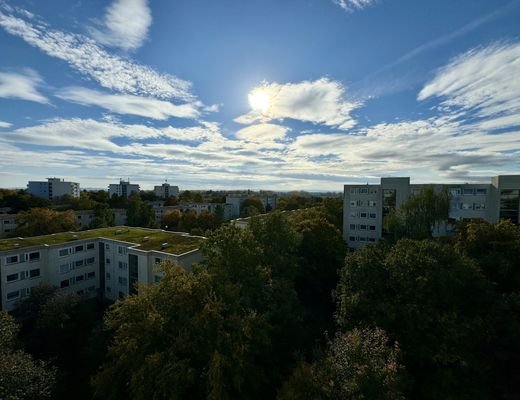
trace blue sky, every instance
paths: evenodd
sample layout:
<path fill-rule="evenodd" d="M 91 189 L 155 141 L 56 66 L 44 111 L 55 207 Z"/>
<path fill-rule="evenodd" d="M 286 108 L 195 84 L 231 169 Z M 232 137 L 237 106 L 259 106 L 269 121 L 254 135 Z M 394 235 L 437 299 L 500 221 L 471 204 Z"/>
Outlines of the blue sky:
<path fill-rule="evenodd" d="M 149 188 L 166 180 L 187 189 L 207 189 L 341 190 L 344 183 L 377 182 L 380 176 L 410 176 L 413 182 L 487 181 L 491 175 L 520 173 L 520 0 L 417 1 L 395 0 L 82 0 L 0 0 L 0 187 L 24 187 L 27 181 L 56 176 L 80 182 L 83 187 L 103 187 L 123 177 Z"/>

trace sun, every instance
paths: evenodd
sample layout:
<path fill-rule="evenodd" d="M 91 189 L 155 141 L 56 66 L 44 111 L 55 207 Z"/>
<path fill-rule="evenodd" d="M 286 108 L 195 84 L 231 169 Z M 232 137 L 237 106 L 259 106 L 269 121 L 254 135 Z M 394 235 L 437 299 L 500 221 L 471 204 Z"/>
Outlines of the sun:
<path fill-rule="evenodd" d="M 270 100 L 269 96 L 266 91 L 261 88 L 257 88 L 250 92 L 248 96 L 248 100 L 250 105 L 253 110 L 262 114 L 266 114 L 268 112 L 270 105 Z"/>

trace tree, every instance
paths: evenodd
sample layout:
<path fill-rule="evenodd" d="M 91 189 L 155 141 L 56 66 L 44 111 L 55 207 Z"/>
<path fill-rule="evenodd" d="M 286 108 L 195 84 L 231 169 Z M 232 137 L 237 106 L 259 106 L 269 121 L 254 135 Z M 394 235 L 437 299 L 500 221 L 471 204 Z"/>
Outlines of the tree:
<path fill-rule="evenodd" d="M 253 198 L 248 198 L 243 201 L 240 207 L 240 217 L 249 217 L 265 213 L 265 209 L 262 203 L 259 199 Z"/>
<path fill-rule="evenodd" d="M 486 372 L 481 362 L 482 351 L 487 339 L 486 334 L 491 328 L 494 300 L 490 285 L 484 278 L 473 261 L 456 253 L 449 245 L 430 241 L 401 240 L 394 247 L 376 246 L 367 246 L 347 256 L 346 265 L 342 270 L 337 292 L 338 305 L 337 320 L 340 327 L 344 330 L 360 327 L 379 326 L 399 342 L 403 356 L 403 363 L 412 376 L 408 394 L 412 398 L 432 399 L 443 398 L 485 398 L 489 389 Z"/>
<path fill-rule="evenodd" d="M 75 213 L 71 210 L 60 212 L 44 208 L 32 208 L 31 210 L 19 213 L 18 216 L 18 226 L 16 230 L 16 233 L 21 236 L 30 236 L 45 235 L 53 233 L 64 232 L 77 229 Z"/>
<path fill-rule="evenodd" d="M 338 334 L 333 341 L 329 342 L 326 354 L 313 365 L 304 364 L 295 370 L 290 380 L 283 387 L 277 399 L 282 400 L 326 400 L 347 399 L 358 400 L 370 399 L 393 400 L 403 399 L 401 391 L 401 373 L 402 367 L 399 363 L 399 348 L 397 343 L 391 344 L 385 332 L 380 329 L 355 329 L 345 334 Z"/>
<path fill-rule="evenodd" d="M 163 220 L 162 222 L 163 226 L 167 227 L 168 230 L 177 231 L 179 230 L 179 228 L 182 218 L 182 214 L 180 210 L 171 210 L 173 211 L 169 211 L 163 215 Z"/>
<path fill-rule="evenodd" d="M 436 191 L 433 186 L 426 186 L 417 193 L 413 194 L 398 208 L 392 210 L 390 214 L 384 218 L 385 229 L 391 233 L 397 239 L 405 237 L 418 240 L 431 238 L 433 231 L 443 223 L 447 223 L 448 219 L 450 203 L 450 196 L 447 190 Z"/>
<path fill-rule="evenodd" d="M 7 400 L 33 400 L 48 399 L 52 398 L 52 393 L 55 382 L 56 369 L 41 361 L 34 360 L 31 355 L 17 348 L 16 337 L 19 329 L 13 318 L 9 316 L 6 312 L 0 310 L 0 398 Z"/>
<path fill-rule="evenodd" d="M 139 194 L 137 193 L 133 193 L 130 198 L 128 203 L 127 216 L 127 222 L 128 226 L 141 227 L 153 227 L 155 224 L 155 214 L 153 208 L 149 205 L 143 202 Z"/>
<path fill-rule="evenodd" d="M 0 189 L 0 207 L 7 207 L 11 208 L 13 213 L 17 213 L 21 211 L 25 211 L 31 208 L 40 207 L 46 207 L 50 206 L 50 200 L 40 197 L 34 196 L 30 194 L 23 190 L 18 190 L 18 191 L 6 189 Z"/>
<path fill-rule="evenodd" d="M 91 223 L 90 226 L 91 229 L 108 227 L 114 225 L 114 216 L 112 211 L 107 204 L 97 204 L 94 208 L 94 218 Z"/>

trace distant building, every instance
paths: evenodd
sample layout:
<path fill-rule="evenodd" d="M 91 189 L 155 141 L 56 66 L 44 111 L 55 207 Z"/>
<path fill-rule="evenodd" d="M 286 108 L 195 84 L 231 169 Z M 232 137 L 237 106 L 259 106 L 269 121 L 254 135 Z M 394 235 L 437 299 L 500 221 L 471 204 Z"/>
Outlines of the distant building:
<path fill-rule="evenodd" d="M 256 195 L 242 194 L 237 195 L 232 195 L 226 196 L 226 204 L 231 204 L 230 218 L 238 218 L 240 215 L 240 211 L 242 204 L 245 200 L 249 198 L 253 198 L 257 199 L 261 201 L 264 207 L 267 212 L 272 210 L 276 208 L 277 204 L 278 196 L 275 194 L 264 194 Z"/>
<path fill-rule="evenodd" d="M 79 183 L 73 182 L 67 182 L 61 179 L 57 178 L 47 178 L 47 182 L 41 181 L 29 181 L 27 187 L 28 187 L 27 191 L 31 194 L 38 197 L 42 197 L 51 200 L 65 195 L 69 195 L 75 198 L 80 198 L 80 187 Z"/>
<path fill-rule="evenodd" d="M 134 193 L 139 193 L 140 188 L 138 184 L 130 184 L 130 181 L 125 181 L 121 179 L 119 184 L 109 184 L 109 195 L 110 199 L 115 194 L 120 197 L 128 198 Z"/>
<path fill-rule="evenodd" d="M 410 184 L 410 177 L 399 177 L 397 178 L 381 178 L 380 185 L 344 185 L 344 206 L 343 237 L 350 248 L 359 248 L 369 243 L 378 241 L 383 235 L 384 217 L 394 209 L 399 207 L 413 194 L 424 188 L 428 184 Z M 448 190 L 451 196 L 449 215 L 449 222 L 468 220 L 481 220 L 496 224 L 500 219 L 508 219 L 518 225 L 520 221 L 520 175 L 509 175 L 493 177 L 490 184 L 474 183 L 454 184 L 435 184 L 431 185 L 437 190 Z M 450 223 L 435 234 L 449 234 L 452 228 Z"/>
<path fill-rule="evenodd" d="M 177 186 L 171 186 L 171 185 L 167 183 L 163 183 L 162 185 L 158 186 L 154 186 L 154 194 L 158 197 L 162 199 L 167 199 L 167 198 L 172 196 L 177 197 L 179 196 L 179 187 Z"/>
<path fill-rule="evenodd" d="M 16 214 L 0 214 L 0 238 L 6 237 L 12 235 L 13 233 L 16 229 L 18 225 L 16 217 Z"/>
<path fill-rule="evenodd" d="M 56 287 L 60 292 L 77 294 L 85 298 L 99 297 L 114 300 L 136 292 L 135 283 L 147 285 L 162 280 L 163 274 L 156 265 L 165 260 L 175 261 L 189 270 L 194 262 L 200 261 L 202 257 L 199 247 L 204 238 L 191 236 L 187 234 L 140 228 L 113 227 L 73 233 L 69 232 L 31 238 L 30 240 L 18 238 L 0 240 L 0 309 L 10 311 L 16 308 L 20 300 L 29 295 L 33 288 L 41 284 L 46 284 Z"/>

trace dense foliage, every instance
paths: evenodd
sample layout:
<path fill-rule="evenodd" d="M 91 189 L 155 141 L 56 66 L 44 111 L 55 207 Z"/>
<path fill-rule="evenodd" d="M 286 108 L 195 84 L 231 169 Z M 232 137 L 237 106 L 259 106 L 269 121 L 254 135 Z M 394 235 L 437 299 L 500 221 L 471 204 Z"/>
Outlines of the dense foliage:
<path fill-rule="evenodd" d="M 61 212 L 45 208 L 32 208 L 31 210 L 25 211 L 19 213 L 17 218 L 18 226 L 15 233 L 20 236 L 30 236 L 45 235 L 53 233 L 63 232 L 75 230 L 77 228 L 76 221 L 76 217 L 74 212 L 70 210 Z"/>

